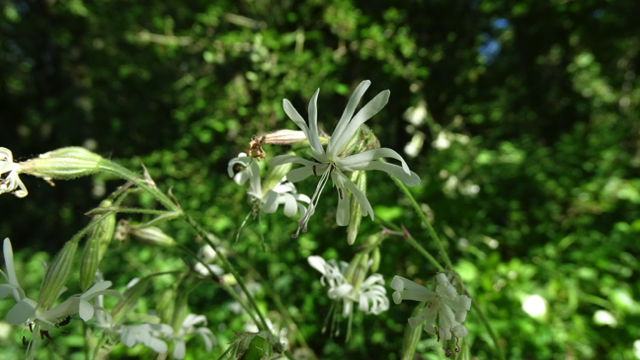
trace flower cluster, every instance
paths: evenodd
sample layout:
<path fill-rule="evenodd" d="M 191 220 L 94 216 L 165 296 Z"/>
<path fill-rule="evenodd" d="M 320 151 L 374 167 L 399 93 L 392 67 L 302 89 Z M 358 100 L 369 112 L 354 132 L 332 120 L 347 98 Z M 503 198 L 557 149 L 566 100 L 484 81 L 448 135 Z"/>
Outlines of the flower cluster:
<path fill-rule="evenodd" d="M 396 291 L 392 294 L 394 303 L 398 304 L 405 300 L 411 300 L 425 302 L 429 302 L 425 309 L 418 315 L 407 320 L 412 327 L 416 327 L 425 322 L 424 329 L 431 334 L 437 334 L 439 339 L 443 339 L 443 348 L 450 357 L 449 351 L 445 348 L 445 342 L 450 339 L 456 338 L 456 351 L 459 351 L 458 339 L 464 337 L 469 334 L 466 326 L 462 324 L 471 306 L 471 299 L 465 295 L 458 295 L 456 290 L 445 274 L 441 273 L 436 276 L 438 284 L 435 292 L 404 277 L 396 276 L 392 279 L 391 287 Z M 435 325 L 436 317 L 438 318 L 438 326 Z"/>
<path fill-rule="evenodd" d="M 123 298 L 119 291 L 107 289 L 113 284 L 109 281 L 99 281 L 82 294 L 73 295 L 55 307 L 44 306 L 42 301 L 36 301 L 28 297 L 20 286 L 14 269 L 13 252 L 10 240 L 6 238 L 3 243 L 3 251 L 6 267 L 6 273 L 0 270 L 7 283 L 0 285 L 0 299 L 11 293 L 17 303 L 9 311 L 6 316 L 6 320 L 9 324 L 16 325 L 28 323 L 35 323 L 45 330 L 55 326 L 56 322 L 69 316 L 76 314 L 85 322 L 92 319 L 96 311 L 102 311 L 111 323 L 111 318 L 108 312 L 98 304 L 92 304 L 91 299 L 101 295 L 108 295 Z M 41 288 L 41 293 L 46 286 L 46 275 Z M 57 294 L 59 296 L 62 291 Z"/>
<path fill-rule="evenodd" d="M 356 108 L 365 92 L 370 85 L 370 81 L 362 81 L 355 90 L 348 103 L 325 149 L 321 143 L 318 128 L 317 101 L 319 88 L 313 96 L 308 107 L 309 123 L 305 121 L 288 100 L 283 100 L 283 106 L 286 113 L 304 133 L 311 148 L 313 161 L 292 155 L 283 155 L 273 158 L 270 163 L 276 165 L 295 163 L 304 166 L 288 172 L 287 177 L 292 182 L 300 181 L 312 175 L 321 177 L 311 201 L 308 212 L 301 218 L 295 237 L 299 235 L 300 230 L 306 231 L 308 222 L 315 210 L 321 193 L 330 177 L 338 190 L 338 206 L 336 221 L 339 226 L 347 226 L 350 221 L 350 202 L 349 191 L 360 205 L 361 215 L 374 218 L 373 210 L 364 192 L 351 180 L 345 174 L 353 171 L 376 170 L 384 171 L 400 180 L 408 186 L 417 186 L 421 183 L 419 176 L 410 170 L 403 158 L 394 150 L 386 148 L 374 149 L 350 155 L 345 149 L 360 127 L 386 105 L 390 94 L 388 90 L 381 92 L 368 103 L 354 116 Z M 399 161 L 402 166 L 376 161 L 383 158 L 391 158 Z"/>
<path fill-rule="evenodd" d="M 319 271 L 322 275 L 321 280 L 321 285 L 329 287 L 328 293 L 328 297 L 335 300 L 343 299 L 343 311 L 342 315 L 345 317 L 349 316 L 353 310 L 353 302 L 357 302 L 359 310 L 369 314 L 373 314 L 377 315 L 389 309 L 389 301 L 386 295 L 386 290 L 384 286 L 384 280 L 381 274 L 373 274 L 359 284 L 355 284 L 350 283 L 345 275 L 349 266 L 346 262 L 341 262 L 339 266 L 333 259 L 327 262 L 322 258 L 318 256 L 310 256 L 307 260 L 312 267 Z"/>

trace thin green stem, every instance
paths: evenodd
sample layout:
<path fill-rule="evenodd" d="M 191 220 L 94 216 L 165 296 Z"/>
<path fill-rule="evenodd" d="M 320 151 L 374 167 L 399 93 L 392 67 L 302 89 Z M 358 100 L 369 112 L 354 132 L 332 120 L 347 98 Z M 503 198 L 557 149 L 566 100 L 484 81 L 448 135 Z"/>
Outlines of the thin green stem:
<path fill-rule="evenodd" d="M 505 358 L 502 349 L 499 344 L 497 336 L 496 336 L 484 314 L 478 305 L 476 301 L 472 301 L 472 306 L 475 312 L 479 317 L 481 321 L 487 330 L 494 343 L 499 359 L 505 360 Z"/>
<path fill-rule="evenodd" d="M 200 226 L 198 222 L 188 215 L 185 215 L 185 221 L 194 228 L 194 229 L 201 237 L 204 241 L 212 247 L 216 254 L 222 261 L 225 266 L 232 274 L 238 283 L 238 284 L 247 297 L 248 301 L 255 311 L 260 319 L 260 323 L 256 324 L 260 330 L 268 330 L 268 326 L 265 319 L 255 301 L 241 278 L 233 266 L 224 255 L 217 248 L 209 238 L 206 231 Z"/>
<path fill-rule="evenodd" d="M 138 175 L 122 166 L 106 159 L 102 159 L 99 164 L 100 169 L 126 179 L 130 181 L 140 188 L 144 190 L 150 194 L 166 207 L 167 209 L 181 213 L 182 211 L 179 206 L 174 203 L 155 186 L 151 186 L 142 178 L 138 177 Z"/>
<path fill-rule="evenodd" d="M 257 319 L 253 315 L 251 311 L 245 303 L 231 287 L 227 283 L 223 282 L 220 285 L 233 297 L 235 301 L 239 303 L 240 305 L 250 317 L 254 324 L 258 324 Z M 209 279 L 212 281 L 218 277 L 204 261 L 198 257 L 196 253 L 184 246 L 180 244 L 180 248 L 194 259 L 204 266 L 204 268 L 208 271 L 210 275 Z"/>
<path fill-rule="evenodd" d="M 445 251 L 441 241 L 426 216 L 413 196 L 406 186 L 399 180 L 394 177 L 391 177 L 399 188 L 401 189 L 410 200 L 416 212 L 421 219 L 426 225 L 428 229 L 429 234 L 436 243 L 445 262 L 449 268 L 453 268 L 452 262 Z"/>
<path fill-rule="evenodd" d="M 440 265 L 436 259 L 423 247 L 411 236 L 409 236 L 405 238 L 407 242 L 408 243 L 429 260 L 440 272 L 444 271 L 444 267 Z"/>

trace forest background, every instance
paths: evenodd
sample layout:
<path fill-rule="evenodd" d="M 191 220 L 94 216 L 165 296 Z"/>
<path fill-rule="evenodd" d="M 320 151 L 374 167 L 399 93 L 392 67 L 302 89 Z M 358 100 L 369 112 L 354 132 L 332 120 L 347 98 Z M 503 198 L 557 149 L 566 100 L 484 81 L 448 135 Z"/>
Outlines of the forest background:
<path fill-rule="evenodd" d="M 272 0 L 151 2 L 59 0 L 1 0 L 0 5 L 0 146 L 9 148 L 20 161 L 63 146 L 83 146 L 139 171 L 142 162 L 162 189 L 171 187 L 183 206 L 214 232 L 247 279 L 272 286 L 256 296 L 273 319 L 280 317 L 272 292 L 289 311 L 313 352 L 320 358 L 395 359 L 402 345 L 402 333 L 413 304 L 394 305 L 380 316 L 355 316 L 352 341 L 320 333 L 330 302 L 306 256 L 317 255 L 349 261 L 363 238 L 380 230 L 380 222 L 363 219 L 359 240 L 351 247 L 344 240 L 344 229 L 334 226 L 336 196 L 325 196 L 307 235 L 291 240 L 296 224 L 279 213 L 262 222 L 267 251 L 262 251 L 258 221 L 250 219 L 237 244 L 233 238 L 249 208 L 244 191 L 226 175 L 227 162 L 245 148 L 253 135 L 295 126 L 281 110 L 284 97 L 301 110 L 318 87 L 320 120 L 328 132 L 335 126 L 350 93 L 361 80 L 372 80 L 372 94 L 390 88 L 390 103 L 368 123 L 383 145 L 400 151 L 423 183 L 412 191 L 442 238 L 474 301 L 484 309 L 509 359 L 640 359 L 640 285 L 638 278 L 640 247 L 640 88 L 637 73 L 640 63 L 640 2 L 633 0 L 549 0 L 278 1 Z M 23 179 L 30 193 L 25 199 L 1 196 L 0 238 L 11 237 L 18 260 L 28 264 L 50 259 L 73 234 L 90 221 L 84 214 L 122 182 L 101 175 L 49 185 L 38 178 Z M 427 249 L 437 252 L 404 197 L 385 174 L 371 174 L 368 196 L 379 219 L 404 224 Z M 179 257 L 131 242 L 112 249 L 114 262 L 106 262 L 103 271 L 119 290 L 142 269 L 180 267 Z M 247 320 L 227 310 L 231 299 L 214 285 L 199 287 L 189 299 L 192 312 L 205 314 L 220 346 L 213 351 L 219 354 Z M 426 281 L 437 273 L 400 238 L 385 242 L 380 270 L 388 282 L 395 273 Z M 467 319 L 472 354 L 480 359 L 494 359 L 493 344 L 472 310 Z M 82 331 L 55 337 L 51 352 L 81 358 Z M 24 352 L 17 332 L 9 332 L 0 321 L 0 346 L 4 354 Z M 421 358 L 436 359 L 436 340 L 424 332 L 418 351 Z M 194 233 L 171 224 L 163 229 L 181 243 L 193 243 Z M 114 354 L 134 358 L 152 355 L 139 347 Z M 31 286 L 38 287 L 42 269 L 33 264 Z M 526 308 L 527 300 L 541 298 L 545 310 Z M 194 358 L 203 351 L 200 340 L 192 340 Z M 282 153 L 282 148 L 264 147 L 270 157 Z M 157 292 L 167 285 L 168 279 L 153 283 Z M 298 191 L 313 193 L 313 185 L 305 184 Z M 0 312 L 5 313 L 11 304 L 0 301 Z"/>

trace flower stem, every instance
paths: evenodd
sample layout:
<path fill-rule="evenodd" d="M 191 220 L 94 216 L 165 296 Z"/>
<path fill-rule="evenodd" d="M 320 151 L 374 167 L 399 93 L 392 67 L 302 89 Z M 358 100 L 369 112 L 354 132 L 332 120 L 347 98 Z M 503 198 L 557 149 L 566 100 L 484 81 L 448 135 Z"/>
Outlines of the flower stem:
<path fill-rule="evenodd" d="M 440 272 L 444 271 L 444 267 L 440 265 L 437 260 L 422 247 L 412 236 L 408 236 L 407 238 L 406 236 L 406 241 L 431 262 Z"/>
<path fill-rule="evenodd" d="M 168 209 L 180 213 L 182 212 L 179 206 L 174 203 L 155 186 L 150 186 L 147 181 L 139 177 L 133 172 L 118 164 L 106 159 L 101 159 L 99 163 L 100 169 L 106 172 L 114 174 L 130 181 L 153 196 Z"/>
<path fill-rule="evenodd" d="M 453 268 L 452 262 L 445 251 L 441 241 L 424 213 L 411 193 L 405 185 L 399 180 L 394 177 L 391 177 L 399 188 L 401 189 L 410 200 L 416 212 L 421 219 L 426 225 L 430 236 L 435 241 L 446 264 L 449 268 Z"/>
<path fill-rule="evenodd" d="M 268 331 L 268 327 L 265 319 L 243 281 L 235 269 L 225 256 L 217 248 L 215 244 L 208 238 L 207 233 L 200 225 L 200 224 L 189 215 L 185 215 L 184 220 L 193 227 L 195 231 L 199 234 L 204 241 L 212 247 L 216 254 L 221 260 L 234 277 L 238 283 L 238 284 L 247 297 L 250 304 L 254 309 L 260 319 L 260 323 L 257 324 L 260 330 L 264 330 Z"/>

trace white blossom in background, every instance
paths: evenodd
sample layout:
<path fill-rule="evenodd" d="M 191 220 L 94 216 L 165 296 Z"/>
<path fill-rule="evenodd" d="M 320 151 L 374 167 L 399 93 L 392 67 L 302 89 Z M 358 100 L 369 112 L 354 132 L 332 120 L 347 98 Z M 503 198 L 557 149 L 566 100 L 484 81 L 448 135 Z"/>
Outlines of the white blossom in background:
<path fill-rule="evenodd" d="M 256 161 L 244 153 L 240 153 L 236 158 L 231 159 L 228 165 L 228 175 L 233 178 L 237 184 L 243 185 L 249 182 L 249 186 L 248 193 L 253 203 L 257 203 L 261 211 L 268 213 L 274 213 L 280 205 L 284 205 L 284 212 L 286 216 L 291 217 L 300 212 L 303 217 L 307 210 L 303 203 L 309 203 L 310 199 L 306 195 L 297 193 L 295 186 L 290 182 L 288 182 L 286 177 L 281 180 L 273 189 L 270 189 L 263 193 L 260 176 L 260 170 Z M 234 175 L 234 168 L 237 164 L 244 168 Z"/>
<path fill-rule="evenodd" d="M 417 186 L 421 183 L 419 176 L 410 170 L 403 158 L 396 151 L 386 148 L 379 148 L 348 156 L 341 153 L 349 141 L 363 124 L 382 109 L 387 103 L 390 92 L 386 90 L 380 93 L 369 102 L 354 116 L 357 105 L 370 84 L 368 80 L 359 84 L 350 99 L 325 149 L 320 141 L 317 123 L 317 100 L 319 88 L 310 100 L 308 110 L 309 122 L 307 123 L 288 100 L 283 100 L 283 107 L 286 113 L 304 133 L 308 140 L 312 151 L 311 156 L 315 161 L 308 160 L 294 155 L 282 155 L 274 158 L 269 162 L 273 166 L 291 163 L 303 165 L 303 167 L 292 170 L 286 175 L 290 182 L 298 182 L 312 175 L 321 177 L 311 200 L 307 213 L 300 219 L 298 228 L 294 237 L 298 237 L 300 230 L 306 231 L 308 222 L 315 210 L 321 193 L 330 177 L 334 186 L 338 187 L 338 206 L 336 221 L 339 226 L 347 226 L 350 221 L 350 202 L 347 190 L 353 194 L 360 207 L 362 216 L 369 215 L 373 220 L 374 216 L 370 203 L 361 189 L 347 177 L 344 173 L 360 170 L 381 170 L 400 180 L 408 186 Z M 402 166 L 376 161 L 382 158 L 391 158 L 399 161 Z"/>
<path fill-rule="evenodd" d="M 369 314 L 373 314 L 377 315 L 389 309 L 389 301 L 386 295 L 386 290 L 383 277 L 379 274 L 373 274 L 361 283 L 358 292 L 355 293 L 353 285 L 347 282 L 344 274 L 349 265 L 345 262 L 341 262 L 339 266 L 333 259 L 327 262 L 321 256 L 309 256 L 308 263 L 322 274 L 321 281 L 321 285 L 329 287 L 328 294 L 328 298 L 336 300 L 343 300 L 343 316 L 347 317 L 353 312 L 353 303 L 357 301 L 359 310 Z"/>
<path fill-rule="evenodd" d="M 146 324 L 130 325 L 122 325 L 114 327 L 112 331 L 116 333 L 120 333 L 121 342 L 128 347 L 134 347 L 141 343 L 150 348 L 157 353 L 166 353 L 168 349 L 166 342 L 162 339 L 173 337 L 173 331 L 170 325 L 163 324 Z"/>
<path fill-rule="evenodd" d="M 0 194 L 5 193 L 14 192 L 14 195 L 20 198 L 27 196 L 28 192 L 25 186 L 19 177 L 20 171 L 21 169 L 19 163 L 14 163 L 12 153 L 9 149 L 0 146 L 0 176 L 6 173 L 8 173 L 4 178 L 0 178 Z"/>
<path fill-rule="evenodd" d="M 96 311 L 104 312 L 108 321 L 111 321 L 111 315 L 103 308 L 97 304 L 92 304 L 92 299 L 98 296 L 105 295 L 115 296 L 122 299 L 122 294 L 115 290 L 107 289 L 113 284 L 109 281 L 100 281 L 95 284 L 84 293 L 73 295 L 60 304 L 50 309 L 42 309 L 38 307 L 38 302 L 26 296 L 24 290 L 20 288 L 16 275 L 14 267 L 12 246 L 8 238 L 3 241 L 3 251 L 7 273 L 0 271 L 7 282 L 7 284 L 0 285 L 0 299 L 5 297 L 11 292 L 17 304 L 11 308 L 7 314 L 5 319 L 9 324 L 16 325 L 32 322 L 41 325 L 45 330 L 54 326 L 57 321 L 68 316 L 78 314 L 81 319 L 86 322 L 92 319 Z M 59 297 L 66 288 L 64 286 L 58 295 Z"/>
<path fill-rule="evenodd" d="M 184 319 L 179 329 L 177 334 L 170 336 L 175 342 L 175 346 L 172 354 L 175 359 L 184 359 L 186 352 L 186 343 L 185 339 L 188 335 L 197 334 L 201 336 L 205 344 L 205 348 L 207 352 L 211 351 L 216 342 L 212 333 L 209 329 L 205 327 L 207 323 L 206 318 L 202 315 L 189 314 Z M 199 327 L 195 326 L 202 323 L 205 326 Z"/>
<path fill-rule="evenodd" d="M 392 294 L 394 303 L 398 304 L 405 300 L 411 300 L 429 303 L 419 315 L 408 319 L 409 324 L 415 328 L 425 321 L 424 328 L 430 334 L 437 334 L 439 340 L 442 339 L 445 352 L 450 356 L 450 352 L 445 348 L 445 342 L 450 339 L 455 338 L 456 344 L 456 351 L 459 351 L 458 339 L 464 337 L 469 334 L 466 326 L 462 324 L 471 306 L 471 299 L 465 295 L 458 295 L 456 290 L 450 282 L 445 274 L 441 273 L 436 276 L 438 283 L 435 292 L 404 277 L 396 276 L 392 279 L 391 287 L 396 291 Z M 438 319 L 438 323 L 436 327 L 436 316 Z"/>
<path fill-rule="evenodd" d="M 199 250 L 197 255 L 206 265 L 206 266 L 199 262 L 195 263 L 194 269 L 200 276 L 206 277 L 211 275 L 209 270 L 215 274 L 215 275 L 220 276 L 224 274 L 223 269 L 219 266 L 211 263 L 215 260 L 216 254 L 214 250 L 210 245 L 207 244 Z"/>

